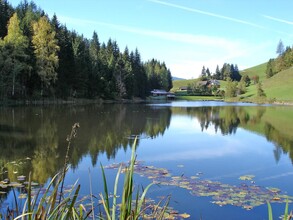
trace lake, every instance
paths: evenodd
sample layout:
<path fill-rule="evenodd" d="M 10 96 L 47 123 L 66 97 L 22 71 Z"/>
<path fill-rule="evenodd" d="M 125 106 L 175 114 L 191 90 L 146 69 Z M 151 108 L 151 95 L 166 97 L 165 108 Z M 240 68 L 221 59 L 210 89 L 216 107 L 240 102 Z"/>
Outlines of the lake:
<path fill-rule="evenodd" d="M 100 163 L 104 166 L 109 185 L 109 190 L 113 189 L 113 184 L 117 169 L 113 169 L 117 163 L 126 162 L 130 159 L 132 143 L 137 135 L 138 139 L 136 154 L 138 162 L 134 185 L 145 187 L 153 181 L 157 183 L 150 188 L 147 196 L 157 202 L 164 196 L 170 195 L 170 206 L 179 212 L 189 214 L 191 219 L 268 219 L 267 201 L 270 201 L 276 219 L 284 213 L 286 198 L 292 199 L 293 193 L 293 132 L 293 107 L 289 106 L 258 105 L 241 103 L 173 101 L 166 103 L 132 104 L 105 104 L 97 105 L 26 107 L 1 107 L 0 116 L 0 180 L 8 179 L 12 182 L 17 182 L 20 176 L 26 179 L 31 170 L 33 181 L 45 186 L 57 172 L 62 170 L 67 148 L 66 138 L 75 122 L 79 122 L 80 126 L 69 152 L 70 167 L 65 180 L 65 185 L 69 186 L 77 180 L 81 185 L 80 197 L 90 194 L 89 183 L 91 178 L 93 191 L 96 196 L 103 191 Z M 13 191 L 9 188 L 0 188 L 0 203 L 1 213 L 13 204 Z M 120 180 L 122 186 L 123 180 L 121 175 Z M 291 203 L 288 208 L 293 209 Z"/>

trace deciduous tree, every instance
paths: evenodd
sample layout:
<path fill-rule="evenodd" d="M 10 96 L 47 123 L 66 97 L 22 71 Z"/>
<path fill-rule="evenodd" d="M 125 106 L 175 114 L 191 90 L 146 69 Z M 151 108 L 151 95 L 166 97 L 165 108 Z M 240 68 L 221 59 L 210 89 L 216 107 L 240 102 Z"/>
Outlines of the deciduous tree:
<path fill-rule="evenodd" d="M 37 21 L 33 25 L 33 30 L 34 32 L 32 40 L 34 51 L 36 58 L 36 64 L 37 72 L 42 82 L 42 89 L 41 93 L 43 93 L 43 87 L 48 88 L 50 87 L 51 83 L 55 82 L 57 78 L 57 74 L 56 69 L 58 66 L 59 61 L 57 52 L 58 53 L 59 49 L 58 42 L 56 38 L 56 33 L 53 28 L 50 24 L 48 18 L 44 16 Z"/>
<path fill-rule="evenodd" d="M 16 13 L 14 13 L 14 14 L 10 19 L 8 25 L 7 37 L 6 35 L 4 38 L 4 50 L 9 51 L 8 55 L 5 59 L 6 71 L 11 77 L 11 96 L 14 97 L 15 93 L 16 81 L 17 77 L 24 71 L 29 70 L 29 66 L 27 65 L 28 55 L 26 54 L 26 50 L 28 47 L 28 40 L 26 36 L 24 36 L 19 24 L 20 23 L 18 17 Z"/>

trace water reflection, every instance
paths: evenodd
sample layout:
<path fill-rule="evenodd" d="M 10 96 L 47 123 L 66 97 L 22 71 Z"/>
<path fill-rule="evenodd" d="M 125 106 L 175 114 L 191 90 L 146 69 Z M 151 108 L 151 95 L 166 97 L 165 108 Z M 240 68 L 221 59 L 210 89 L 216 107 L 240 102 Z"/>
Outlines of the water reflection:
<path fill-rule="evenodd" d="M 1 108 L 0 119 L 0 169 L 1 173 L 0 180 L 8 178 L 12 181 L 17 181 L 17 175 L 27 175 L 31 171 L 34 180 L 42 184 L 62 168 L 66 151 L 66 138 L 74 122 L 79 122 L 81 126 L 70 153 L 70 164 L 76 170 L 84 155 L 90 154 L 92 165 L 96 165 L 100 154 L 106 154 L 108 159 L 114 158 L 120 148 L 125 150 L 132 144 L 133 136 L 137 135 L 146 138 L 155 138 L 163 135 L 170 126 L 171 116 L 179 115 L 196 119 L 200 125 L 202 133 L 214 128 L 215 133 L 223 135 L 232 135 L 236 133 L 238 128 L 242 128 L 264 136 L 276 146 L 274 152 L 275 160 L 279 162 L 281 154 L 288 153 L 293 162 L 293 138 L 288 132 L 293 126 L 293 111 L 289 108 L 284 108 L 257 106 L 221 106 L 187 107 L 153 106 L 131 104 L 127 105 L 112 104 L 98 106 L 94 105 L 82 106 L 29 107 Z M 8 162 L 21 160 L 29 156 L 32 160 L 27 160 L 21 164 L 16 173 L 15 166 Z"/>

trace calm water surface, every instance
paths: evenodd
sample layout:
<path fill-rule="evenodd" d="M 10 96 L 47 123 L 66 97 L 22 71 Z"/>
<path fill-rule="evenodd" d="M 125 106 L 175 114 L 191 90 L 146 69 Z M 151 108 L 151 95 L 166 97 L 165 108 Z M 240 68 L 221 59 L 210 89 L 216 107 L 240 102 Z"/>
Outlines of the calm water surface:
<path fill-rule="evenodd" d="M 154 185 L 149 192 L 148 196 L 157 201 L 162 196 L 171 195 L 171 201 L 170 206 L 182 213 L 187 213 L 191 215 L 191 219 L 205 219 L 267 219 L 267 204 L 253 205 L 251 211 L 236 205 L 216 205 L 213 196 L 202 196 L 195 193 L 190 189 L 183 188 L 181 184 L 187 181 L 199 181 L 191 187 L 203 187 L 208 184 L 210 188 L 220 188 L 241 189 L 243 195 L 247 186 L 258 187 L 255 194 L 266 192 L 266 187 L 275 187 L 281 190 L 280 194 L 293 195 L 293 171 L 292 167 L 293 155 L 293 108 L 284 106 L 258 106 L 250 104 L 241 104 L 218 102 L 172 102 L 152 104 L 116 104 L 73 106 L 21 107 L 2 107 L 0 113 L 0 181 L 7 178 L 11 181 L 17 181 L 17 177 L 21 175 L 27 176 L 31 170 L 33 181 L 46 185 L 52 176 L 62 169 L 66 152 L 67 143 L 66 138 L 75 122 L 80 122 L 80 128 L 70 152 L 70 163 L 71 167 L 66 178 L 66 185 L 73 184 L 77 179 L 82 186 L 81 195 L 89 195 L 89 172 L 92 179 L 94 193 L 97 194 L 103 190 L 101 179 L 100 164 L 106 165 L 128 161 L 134 136 L 138 135 L 137 160 L 142 162 L 144 166 L 150 166 L 167 169 L 172 177 L 160 180 L 164 182 L 161 186 Z M 1 195 L 0 208 L 4 209 L 11 202 L 12 194 L 11 190 L 0 188 Z M 284 213 L 285 204 L 272 203 L 275 219 Z M 152 181 L 148 178 L 135 175 L 135 184 L 145 186 Z M 105 169 L 109 183 L 115 177 L 117 170 Z M 168 184 L 175 175 L 182 178 L 180 185 Z M 250 175 L 256 176 L 251 180 L 240 180 L 239 176 Z M 27 156 L 32 160 L 24 160 Z M 243 200 L 250 198 L 244 196 Z"/>

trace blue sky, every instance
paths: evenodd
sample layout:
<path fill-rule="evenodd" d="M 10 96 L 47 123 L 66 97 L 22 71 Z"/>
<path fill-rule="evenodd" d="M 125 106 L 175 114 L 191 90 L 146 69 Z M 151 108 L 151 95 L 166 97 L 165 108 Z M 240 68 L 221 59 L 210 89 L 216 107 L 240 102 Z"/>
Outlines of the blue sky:
<path fill-rule="evenodd" d="M 70 30 L 74 30 L 88 38 L 92 37 L 93 31 L 96 31 L 101 42 L 107 42 L 109 38 L 116 40 L 122 51 L 127 45 L 130 50 L 139 49 L 143 62 L 153 58 L 165 62 L 170 69 L 173 76 L 188 78 L 194 78 L 198 77 L 203 66 L 208 67 L 214 72 L 217 64 L 221 67 L 224 62 L 237 64 L 240 70 L 265 62 L 270 58 L 276 57 L 276 48 L 280 38 L 286 46 L 293 46 L 293 0 L 287 0 L 83 0 L 35 0 L 34 2 L 44 10 L 50 17 L 55 13 L 61 23 L 65 24 Z M 18 5 L 20 1 L 14 0 L 7 0 L 14 6 Z"/>

